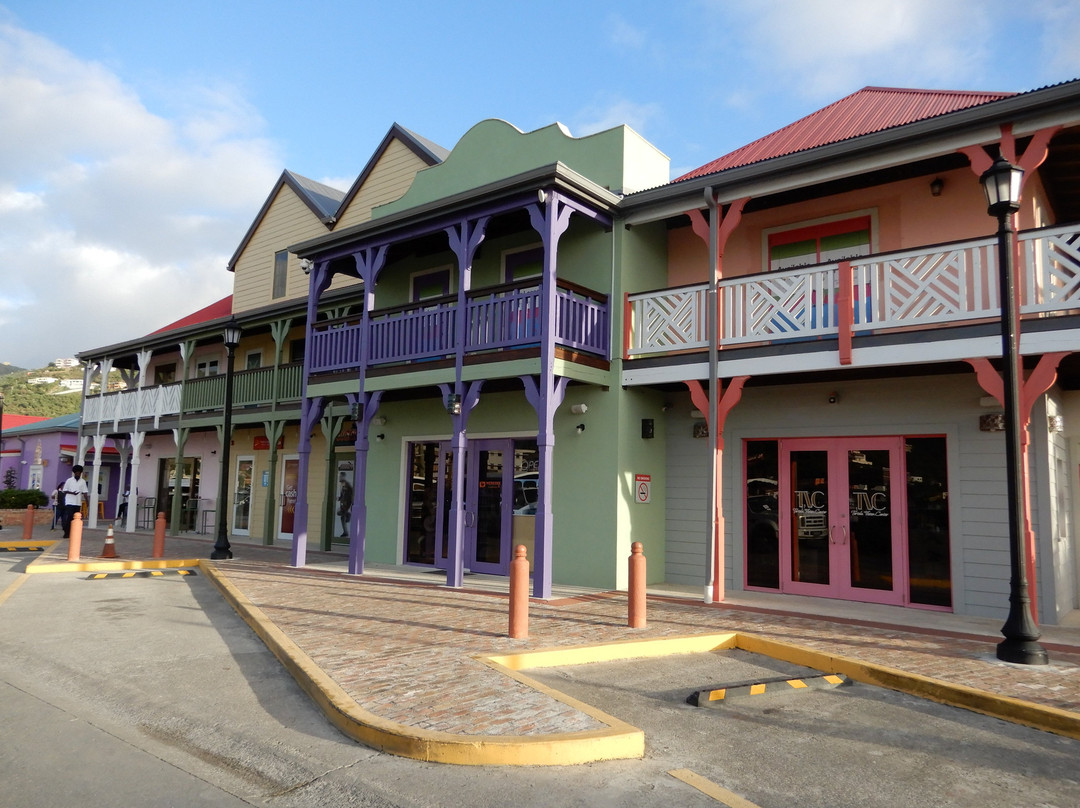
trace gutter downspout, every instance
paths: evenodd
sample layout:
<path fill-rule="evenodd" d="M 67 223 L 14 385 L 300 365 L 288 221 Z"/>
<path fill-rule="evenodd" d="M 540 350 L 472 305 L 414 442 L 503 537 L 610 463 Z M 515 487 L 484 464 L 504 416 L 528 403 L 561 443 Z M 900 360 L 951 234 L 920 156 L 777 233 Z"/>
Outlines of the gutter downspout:
<path fill-rule="evenodd" d="M 708 421 L 711 432 L 717 432 L 719 428 L 716 417 L 719 385 L 718 370 L 718 279 L 717 266 L 719 246 L 719 210 L 712 186 L 704 188 L 705 201 L 709 209 L 708 235 L 709 285 L 706 301 L 707 333 L 709 344 L 709 380 L 708 399 L 710 410 Z M 704 591 L 704 603 L 710 603 L 720 601 L 716 574 L 719 528 L 717 492 L 718 476 L 717 435 L 713 435 L 710 444 L 710 471 L 707 501 L 708 507 L 706 549 L 706 571 Z"/>

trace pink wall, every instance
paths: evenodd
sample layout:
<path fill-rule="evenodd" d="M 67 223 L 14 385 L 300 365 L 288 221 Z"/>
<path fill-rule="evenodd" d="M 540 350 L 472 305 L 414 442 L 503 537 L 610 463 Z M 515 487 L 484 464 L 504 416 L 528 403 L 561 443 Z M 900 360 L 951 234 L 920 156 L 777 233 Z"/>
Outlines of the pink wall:
<path fill-rule="evenodd" d="M 997 229 L 995 221 L 987 214 L 985 197 L 977 178 L 968 168 L 939 174 L 945 184 L 939 197 L 931 196 L 929 185 L 933 177 L 928 176 L 855 191 L 745 215 L 729 239 L 724 252 L 724 276 L 732 277 L 765 271 L 763 255 L 763 232 L 769 228 L 784 227 L 823 218 L 868 211 L 874 214 L 874 252 L 886 252 L 925 245 L 993 236 Z M 674 287 L 707 281 L 708 246 L 688 227 L 670 231 L 668 237 L 668 285 Z M 1037 175 L 1025 185 L 1025 201 L 1018 218 L 1018 226 L 1022 229 L 1037 226 L 1036 208 L 1046 209 L 1045 195 Z"/>

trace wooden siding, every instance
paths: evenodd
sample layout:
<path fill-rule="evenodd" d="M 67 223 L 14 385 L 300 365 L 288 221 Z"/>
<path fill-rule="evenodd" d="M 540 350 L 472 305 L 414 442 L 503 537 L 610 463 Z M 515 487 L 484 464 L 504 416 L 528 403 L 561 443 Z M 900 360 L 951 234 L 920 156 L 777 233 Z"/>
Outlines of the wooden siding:
<path fill-rule="evenodd" d="M 387 147 L 363 185 L 352 199 L 347 209 L 343 211 L 335 228 L 337 230 L 371 220 L 372 208 L 400 198 L 410 186 L 417 172 L 428 166 L 400 141 L 395 138 Z"/>
<path fill-rule="evenodd" d="M 728 418 L 723 475 L 725 532 L 726 586 L 732 591 L 744 588 L 743 551 L 744 516 L 740 492 L 743 483 L 742 450 L 744 439 L 794 438 L 849 435 L 945 435 L 949 462 L 951 543 L 954 609 L 956 613 L 1004 619 L 1008 608 L 1009 553 L 1007 539 L 1003 433 L 979 431 L 979 414 L 995 411 L 978 406 L 983 395 L 972 374 L 932 378 L 934 396 L 911 395 L 913 390 L 927 390 L 928 380 L 914 379 L 816 384 L 748 389 Z M 667 415 L 666 505 L 666 580 L 671 584 L 704 585 L 704 547 L 708 462 L 707 439 L 692 439 L 689 397 L 671 396 L 673 406 Z M 1039 536 L 1039 491 L 1049 485 L 1046 470 L 1033 461 L 1034 529 Z M 826 395 L 840 386 L 841 402 L 833 407 L 825 404 Z M 1040 581 L 1040 594 L 1051 591 Z"/>
<path fill-rule="evenodd" d="M 234 297 L 233 310 L 237 313 L 275 303 L 272 296 L 274 261 L 275 254 L 298 242 L 325 234 L 327 229 L 289 186 L 282 186 L 235 265 L 233 293 Z M 308 277 L 300 269 L 298 259 L 290 253 L 288 260 L 286 292 L 284 299 L 306 298 L 308 292 Z"/>

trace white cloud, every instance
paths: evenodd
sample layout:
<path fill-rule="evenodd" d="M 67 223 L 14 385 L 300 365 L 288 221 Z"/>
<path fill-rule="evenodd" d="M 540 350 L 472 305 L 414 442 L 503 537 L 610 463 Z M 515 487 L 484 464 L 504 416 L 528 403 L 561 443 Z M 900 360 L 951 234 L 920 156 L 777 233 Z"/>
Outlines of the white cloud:
<path fill-rule="evenodd" d="M 620 49 L 629 49 L 636 50 L 642 48 L 647 42 L 645 32 L 629 23 L 625 18 L 617 14 L 610 14 L 607 19 L 608 35 L 613 44 Z"/>
<path fill-rule="evenodd" d="M 0 265 L 5 277 L 0 289 L 0 360 L 35 368 L 57 357 L 141 336 L 227 295 L 233 278 L 224 267 L 282 168 L 274 146 L 260 134 L 264 123 L 250 105 L 227 86 L 178 86 L 169 91 L 170 117 L 151 111 L 120 77 L 16 26 L 0 23 L 0 194 Z"/>
<path fill-rule="evenodd" d="M 575 116 L 574 122 L 568 127 L 575 136 L 584 136 L 625 124 L 640 134 L 645 135 L 651 123 L 662 116 L 662 106 L 657 103 L 638 103 L 622 99 L 617 99 L 581 110 Z"/>

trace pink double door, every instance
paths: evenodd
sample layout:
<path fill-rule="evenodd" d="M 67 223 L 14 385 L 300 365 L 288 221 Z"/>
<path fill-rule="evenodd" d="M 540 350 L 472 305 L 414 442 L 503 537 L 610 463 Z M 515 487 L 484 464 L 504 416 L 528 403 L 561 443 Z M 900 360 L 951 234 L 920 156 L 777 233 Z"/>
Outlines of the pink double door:
<path fill-rule="evenodd" d="M 905 519 L 904 441 L 902 437 L 798 439 L 780 441 L 778 501 L 781 590 L 791 593 L 890 604 L 902 604 L 907 590 Z"/>

